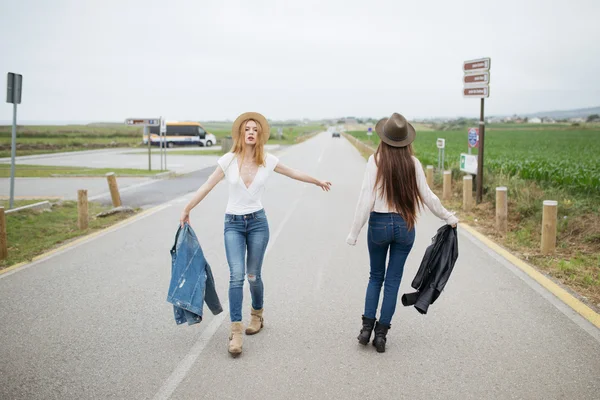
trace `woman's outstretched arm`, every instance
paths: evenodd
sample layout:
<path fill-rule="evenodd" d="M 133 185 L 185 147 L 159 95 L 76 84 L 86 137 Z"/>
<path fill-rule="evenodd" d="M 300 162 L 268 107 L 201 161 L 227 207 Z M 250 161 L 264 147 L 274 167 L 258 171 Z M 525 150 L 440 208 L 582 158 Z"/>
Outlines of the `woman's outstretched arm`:
<path fill-rule="evenodd" d="M 276 172 L 293 179 L 304 182 L 314 184 L 320 187 L 325 191 L 329 191 L 331 187 L 331 183 L 327 181 L 321 181 L 306 174 L 300 171 L 290 168 L 286 166 L 281 163 L 278 163 L 274 170 Z"/>

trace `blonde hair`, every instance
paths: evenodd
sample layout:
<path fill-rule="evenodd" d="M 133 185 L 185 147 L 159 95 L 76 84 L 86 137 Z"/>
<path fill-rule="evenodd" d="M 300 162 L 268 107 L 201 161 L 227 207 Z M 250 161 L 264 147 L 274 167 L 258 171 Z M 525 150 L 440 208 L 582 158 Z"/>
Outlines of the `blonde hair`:
<path fill-rule="evenodd" d="M 255 147 L 254 162 L 259 166 L 265 166 L 264 146 L 263 137 L 263 131 L 262 127 L 259 122 L 253 119 L 249 119 L 244 121 L 240 125 L 240 130 L 237 136 L 234 141 L 234 144 L 232 149 L 232 153 L 237 154 L 244 154 L 245 149 L 246 145 L 245 138 L 245 129 L 248 122 L 252 121 L 256 123 L 257 127 L 257 137 Z"/>

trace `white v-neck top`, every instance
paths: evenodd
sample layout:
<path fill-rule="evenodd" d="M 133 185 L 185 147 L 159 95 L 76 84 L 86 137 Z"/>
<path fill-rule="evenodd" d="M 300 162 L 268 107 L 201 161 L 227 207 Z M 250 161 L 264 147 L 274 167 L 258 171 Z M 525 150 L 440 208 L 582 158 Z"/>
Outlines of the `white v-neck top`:
<path fill-rule="evenodd" d="M 250 186 L 247 188 L 240 176 L 237 156 L 233 153 L 229 152 L 223 156 L 218 160 L 218 164 L 222 169 L 229 187 L 229 198 L 226 210 L 226 214 L 239 215 L 243 215 L 252 213 L 263 209 L 261 199 L 265 189 L 265 185 L 271 173 L 276 167 L 279 161 L 277 157 L 267 153 L 265 159 L 266 166 L 259 166 L 258 170 Z"/>

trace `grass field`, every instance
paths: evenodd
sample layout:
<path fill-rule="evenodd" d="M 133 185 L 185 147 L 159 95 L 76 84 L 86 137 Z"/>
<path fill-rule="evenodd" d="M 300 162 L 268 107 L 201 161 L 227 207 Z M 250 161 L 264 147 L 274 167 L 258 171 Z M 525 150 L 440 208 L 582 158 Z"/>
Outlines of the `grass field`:
<path fill-rule="evenodd" d="M 61 166 L 48 166 L 32 165 L 18 164 L 15 170 L 15 175 L 20 178 L 25 177 L 40 177 L 44 178 L 49 177 L 65 176 L 69 177 L 84 176 L 105 176 L 108 172 L 113 172 L 118 176 L 150 176 L 155 175 L 159 172 L 139 169 L 100 168 L 65 167 Z M 0 178 L 10 178 L 10 164 L 0 164 Z"/>
<path fill-rule="evenodd" d="M 138 127 L 130 127 L 125 125 L 111 124 L 104 125 L 99 124 L 91 125 L 43 126 L 19 126 L 17 132 L 17 156 L 51 153 L 122 147 L 129 147 L 134 148 L 142 146 L 142 129 Z M 324 129 L 322 125 L 311 125 L 281 126 L 283 130 L 281 139 L 278 138 L 278 125 L 274 125 L 271 130 L 269 144 L 293 144 L 299 136 Z M 0 126 L 0 158 L 10 157 L 11 145 L 11 126 Z M 231 134 L 231 123 L 222 122 L 203 124 L 208 131 L 216 136 L 218 140 Z"/>
<path fill-rule="evenodd" d="M 436 146 L 437 137 L 446 139 L 445 168 L 453 170 L 453 198 L 443 203 L 450 209 L 457 210 L 461 220 L 470 224 L 500 243 L 525 260 L 533 264 L 585 297 L 591 306 L 600 309 L 600 125 L 584 125 L 580 126 L 558 125 L 501 124 L 486 127 L 485 146 L 484 202 L 478 205 L 470 212 L 461 211 L 462 201 L 462 174 L 459 170 L 459 153 L 467 153 L 467 127 L 461 130 L 435 131 L 418 131 L 414 146 L 415 154 L 424 165 L 433 165 L 437 168 L 438 150 Z M 543 256 L 540 251 L 542 208 L 542 200 L 557 200 L 559 221 L 556 255 Z M 506 235 L 499 234 L 495 227 L 495 189 L 498 185 L 508 187 L 509 230 Z M 369 138 L 364 131 L 349 133 L 375 148 L 379 143 L 379 137 L 375 134 Z M 435 190 L 441 191 L 441 177 L 438 172 L 435 176 Z"/>
<path fill-rule="evenodd" d="M 583 193 L 600 193 L 600 127 L 595 126 L 587 128 L 583 127 L 559 126 L 550 125 L 546 128 L 535 126 L 531 127 L 522 125 L 511 126 L 505 125 L 493 125 L 485 129 L 485 167 L 488 171 L 535 181 L 542 185 L 551 185 Z M 416 139 L 413 145 L 415 153 L 423 165 L 438 165 L 438 150 L 436 146 L 437 137 L 446 139 L 445 160 L 445 169 L 459 170 L 460 153 L 468 153 L 466 129 L 462 131 L 418 131 Z M 356 137 L 375 146 L 379 145 L 379 137 L 375 134 L 369 138 L 365 132 L 348 132 Z M 473 149 L 473 154 L 477 154 L 477 149 Z"/>

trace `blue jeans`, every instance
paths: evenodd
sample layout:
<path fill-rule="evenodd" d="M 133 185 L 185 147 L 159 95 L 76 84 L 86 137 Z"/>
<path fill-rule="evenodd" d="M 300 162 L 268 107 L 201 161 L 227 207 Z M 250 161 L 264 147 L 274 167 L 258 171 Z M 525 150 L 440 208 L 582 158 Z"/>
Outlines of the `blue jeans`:
<path fill-rule="evenodd" d="M 269 228 L 267 218 L 263 209 L 254 213 L 245 215 L 225 215 L 224 239 L 227 259 L 230 271 L 229 299 L 230 317 L 232 322 L 242 321 L 243 286 L 247 270 L 253 309 L 259 310 L 263 308 L 263 298 L 264 288 L 261 276 L 262 263 L 269 239 Z"/>
<path fill-rule="evenodd" d="M 370 276 L 366 294 L 364 316 L 375 319 L 382 285 L 384 286 L 384 293 L 379 322 L 385 325 L 390 325 L 396 308 L 397 298 L 406 260 L 412 248 L 415 237 L 415 230 L 408 230 L 405 220 L 397 213 L 380 213 L 372 212 L 369 219 L 368 236 L 368 247 L 370 258 Z M 385 264 L 388 252 L 389 248 L 389 262 L 386 270 Z"/>

